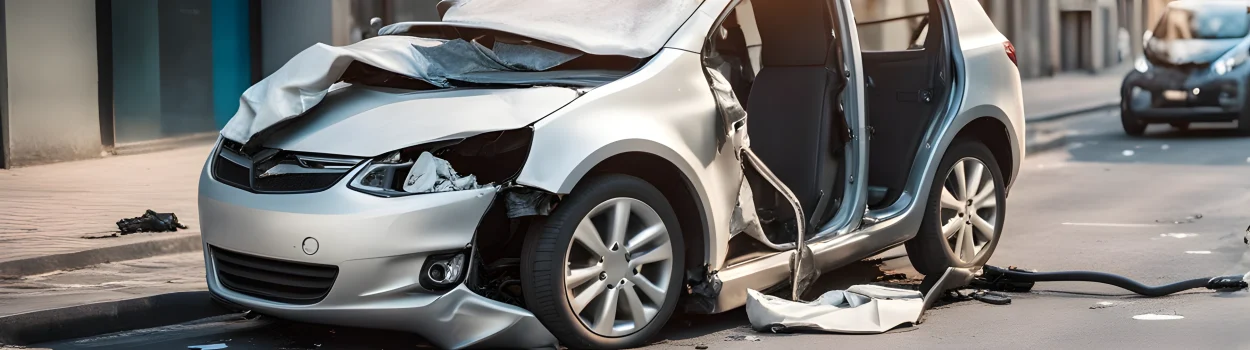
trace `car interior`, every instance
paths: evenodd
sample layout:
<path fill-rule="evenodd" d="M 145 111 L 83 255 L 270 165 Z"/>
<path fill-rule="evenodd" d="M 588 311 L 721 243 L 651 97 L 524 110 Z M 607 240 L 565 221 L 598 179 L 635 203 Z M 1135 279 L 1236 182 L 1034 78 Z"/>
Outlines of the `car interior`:
<path fill-rule="evenodd" d="M 939 12 L 929 10 L 936 3 L 928 0 L 888 0 L 907 3 L 913 12 L 900 14 L 880 15 L 873 11 L 880 2 L 864 2 L 862 8 L 855 8 L 866 84 L 867 118 L 870 136 L 869 159 L 869 208 L 878 208 L 892 205 L 900 196 L 908 177 L 925 131 L 948 92 L 949 55 L 944 47 L 941 26 L 929 26 L 930 23 L 942 23 Z"/>
<path fill-rule="evenodd" d="M 798 198 L 810 227 L 820 227 L 837 212 L 844 189 L 844 148 L 851 135 L 839 102 L 847 80 L 843 79 L 839 38 L 829 35 L 836 32 L 831 1 L 774 0 L 741 2 L 711 35 L 704 50 L 705 64 L 725 76 L 747 112 L 753 150 Z M 945 91 L 944 80 L 950 74 L 936 67 L 948 67 L 941 40 L 940 29 L 929 31 L 928 23 L 941 23 L 937 13 L 928 11 L 928 0 L 905 0 L 919 3 L 918 12 L 859 23 L 861 40 L 893 45 L 875 45 L 862 49 L 866 87 L 867 116 L 870 136 L 869 207 L 885 207 L 900 197 L 921 139 Z M 785 224 L 780 196 L 767 194 L 766 185 L 748 175 L 759 214 L 772 244 L 793 243 L 792 228 Z M 739 235 L 730 241 L 731 261 L 748 261 L 760 247 Z M 771 220 L 777 226 L 769 230 Z"/>

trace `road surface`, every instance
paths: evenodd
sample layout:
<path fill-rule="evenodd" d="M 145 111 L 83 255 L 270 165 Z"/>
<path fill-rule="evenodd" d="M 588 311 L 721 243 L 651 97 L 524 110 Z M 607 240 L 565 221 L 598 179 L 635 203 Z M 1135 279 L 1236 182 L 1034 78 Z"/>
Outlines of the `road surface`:
<path fill-rule="evenodd" d="M 1126 275 L 1151 285 L 1197 277 L 1245 272 L 1250 269 L 1250 253 L 1243 241 L 1250 214 L 1250 138 L 1237 137 L 1226 125 L 1197 125 L 1185 132 L 1155 125 L 1144 139 L 1124 136 L 1115 112 L 1100 112 L 1059 121 L 1071 130 L 1068 147 L 1028 157 L 1010 197 L 1004 235 L 991 264 L 1020 266 L 1041 270 L 1096 270 Z M 844 335 L 822 334 L 778 335 L 756 333 L 748 328 L 746 315 L 741 310 L 714 316 L 681 316 L 669 322 L 654 349 L 708 349 L 845 348 L 1250 348 L 1245 326 L 1250 319 L 1250 293 L 1219 294 L 1201 291 L 1154 299 L 1133 297 L 1114 287 L 1074 283 L 1047 283 L 1026 294 L 1012 294 L 1012 305 L 996 306 L 973 301 L 953 303 L 931 310 L 925 323 L 879 335 Z M 192 345 L 226 344 L 230 349 L 378 349 L 431 347 L 415 336 L 401 333 L 224 317 L 191 324 L 34 346 L 61 349 L 184 349 Z M 871 263 L 862 263 L 827 274 L 821 286 L 826 289 L 869 281 L 883 272 Z M 1134 316 L 1149 314 L 1183 316 L 1173 320 L 1135 320 Z M 906 271 L 905 258 L 891 261 L 886 268 Z"/>

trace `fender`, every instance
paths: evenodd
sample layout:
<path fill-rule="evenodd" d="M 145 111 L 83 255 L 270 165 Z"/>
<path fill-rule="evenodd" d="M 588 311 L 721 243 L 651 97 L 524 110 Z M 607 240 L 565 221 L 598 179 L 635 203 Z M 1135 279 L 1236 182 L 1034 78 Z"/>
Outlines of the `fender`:
<path fill-rule="evenodd" d="M 663 158 L 675 166 L 690 182 L 702 207 L 710 232 L 703 232 L 709 247 L 705 255 L 714 270 L 724 261 L 729 239 L 728 228 L 743 168 L 728 142 L 718 149 L 716 133 L 720 131 L 714 99 L 703 73 L 700 54 L 676 49 L 663 49 L 641 69 L 617 81 L 589 91 L 565 107 L 534 124 L 534 138 L 529 157 L 517 180 L 519 184 L 559 194 L 570 193 L 589 171 L 605 159 L 627 152 L 644 152 Z"/>

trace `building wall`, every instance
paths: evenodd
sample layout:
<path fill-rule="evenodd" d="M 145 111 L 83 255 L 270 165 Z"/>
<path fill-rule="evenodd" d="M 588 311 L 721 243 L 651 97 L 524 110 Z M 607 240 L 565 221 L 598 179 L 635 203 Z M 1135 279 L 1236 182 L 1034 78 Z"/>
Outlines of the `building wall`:
<path fill-rule="evenodd" d="M 329 44 L 333 43 L 333 26 L 334 21 L 332 0 L 262 0 L 261 6 L 262 40 L 262 74 L 267 77 L 300 52 L 318 42 Z"/>
<path fill-rule="evenodd" d="M 5 50 L 7 57 L 7 130 L 10 166 L 19 166 L 99 156 L 102 150 L 99 123 L 98 84 L 95 0 L 5 0 L 4 4 Z"/>

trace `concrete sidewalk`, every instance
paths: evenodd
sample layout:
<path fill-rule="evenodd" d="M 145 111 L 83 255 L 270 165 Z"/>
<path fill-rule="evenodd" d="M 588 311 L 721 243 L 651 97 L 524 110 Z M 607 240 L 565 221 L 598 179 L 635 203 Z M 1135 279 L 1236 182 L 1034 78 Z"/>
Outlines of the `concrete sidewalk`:
<path fill-rule="evenodd" d="M 199 173 L 212 145 L 204 144 L 196 146 L 161 152 L 61 163 L 0 171 L 0 276 L 30 275 L 121 260 L 137 259 L 150 256 L 200 250 L 196 193 Z M 141 216 L 148 208 L 162 213 L 173 212 L 190 229 L 163 233 L 142 233 L 106 238 L 83 238 L 107 236 L 117 231 L 116 222 L 123 218 Z"/>
<path fill-rule="evenodd" d="M 1026 119 L 1029 123 L 1048 121 L 1095 110 L 1116 107 L 1120 101 L 1120 88 L 1124 77 L 1132 68 L 1127 65 L 1108 69 L 1096 74 L 1082 73 L 1067 73 L 1048 78 L 1028 80 L 1024 81 L 1022 85 Z"/>

